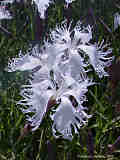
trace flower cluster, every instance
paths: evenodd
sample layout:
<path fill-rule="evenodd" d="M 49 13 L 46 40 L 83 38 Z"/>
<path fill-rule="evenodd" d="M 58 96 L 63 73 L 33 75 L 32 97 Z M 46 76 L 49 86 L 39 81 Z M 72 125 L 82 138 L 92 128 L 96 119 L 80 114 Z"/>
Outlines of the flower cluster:
<path fill-rule="evenodd" d="M 43 46 L 36 45 L 32 50 L 27 52 L 25 55 L 20 52 L 18 58 L 14 58 L 9 62 L 8 67 L 8 71 L 11 72 L 18 70 L 23 71 L 28 70 L 32 71 L 32 73 L 29 80 L 29 84 L 23 85 L 20 94 L 24 98 L 17 103 L 21 105 L 27 106 L 28 107 L 21 110 L 27 114 L 27 119 L 30 123 L 32 127 L 32 131 L 38 128 L 45 114 L 50 108 L 53 110 L 52 106 L 56 103 L 56 109 L 54 109 L 54 113 L 50 115 L 50 116 L 53 121 L 53 127 L 52 125 L 53 134 L 56 138 L 56 130 L 63 135 L 63 137 L 71 140 L 73 136 L 71 126 L 74 128 L 74 132 L 78 134 L 78 129 L 82 126 L 86 124 L 91 115 L 89 115 L 84 111 L 88 108 L 83 105 L 83 104 L 87 99 L 85 94 L 88 92 L 88 87 L 94 84 L 91 79 L 88 78 L 87 73 L 91 70 L 87 68 L 93 68 L 99 77 L 108 76 L 107 72 L 105 71 L 105 67 L 110 65 L 113 58 L 109 55 L 112 51 L 104 41 L 101 43 L 91 43 L 92 35 L 92 29 L 89 25 L 85 27 L 79 21 L 73 29 L 70 22 L 69 27 L 65 21 L 60 25 L 56 26 L 55 30 L 51 31 L 50 40 L 45 41 Z M 28 115 L 29 111 L 34 113 L 33 117 Z M 49 105 L 53 102 L 53 105 Z"/>
<path fill-rule="evenodd" d="M 53 2 L 53 0 L 32 0 L 32 4 L 34 4 L 34 2 L 37 7 L 37 9 L 39 13 L 41 19 L 45 19 L 45 12 L 49 6 L 51 2 L 52 4 Z M 11 4 L 15 2 L 15 0 L 3 0 L 0 5 L 0 19 L 11 19 L 12 18 L 8 10 L 6 10 L 6 8 L 7 4 Z M 76 0 L 65 0 L 65 1 L 68 7 L 68 4 L 72 3 L 72 2 Z M 21 3 L 21 0 L 16 0 L 16 2 Z"/>
<path fill-rule="evenodd" d="M 39 15 L 40 13 L 40 18 L 45 19 L 45 12 L 49 6 L 50 3 L 53 3 L 53 0 L 33 0 L 33 3 L 34 1 L 38 9 Z M 65 0 L 65 2 L 67 5 L 67 6 L 74 1 L 76 0 Z"/>

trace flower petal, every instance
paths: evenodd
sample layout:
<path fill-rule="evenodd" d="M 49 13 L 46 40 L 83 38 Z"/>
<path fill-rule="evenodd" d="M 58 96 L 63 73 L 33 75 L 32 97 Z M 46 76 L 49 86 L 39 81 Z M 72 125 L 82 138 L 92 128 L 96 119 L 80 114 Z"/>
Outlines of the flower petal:
<path fill-rule="evenodd" d="M 53 125 L 53 129 L 54 137 L 55 135 L 57 139 L 60 136 L 56 136 L 56 130 L 62 134 L 65 139 L 67 139 L 71 140 L 72 138 L 72 133 L 71 124 L 74 127 L 75 133 L 78 133 L 76 126 L 79 128 L 84 124 L 86 124 L 87 120 L 84 120 L 88 118 L 87 114 L 84 114 L 84 111 L 80 112 L 77 112 L 75 108 L 72 105 L 68 98 L 64 97 L 65 98 L 62 98 L 60 106 L 57 108 L 55 114 L 54 113 L 51 117 L 53 120 L 54 121 Z"/>

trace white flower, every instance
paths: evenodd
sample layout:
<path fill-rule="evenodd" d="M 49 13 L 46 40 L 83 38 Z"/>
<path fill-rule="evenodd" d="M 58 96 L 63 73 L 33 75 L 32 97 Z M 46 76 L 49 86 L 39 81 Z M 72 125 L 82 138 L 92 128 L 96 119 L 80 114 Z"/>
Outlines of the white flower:
<path fill-rule="evenodd" d="M 13 58 L 13 59 L 9 61 L 7 71 L 10 72 L 16 71 L 18 70 L 20 71 L 31 70 L 37 67 L 37 66 L 41 66 L 43 61 L 42 60 L 41 56 L 42 58 L 42 56 L 39 51 L 38 46 L 36 46 L 31 50 L 33 51 L 28 51 L 28 53 L 24 55 L 23 55 L 21 50 L 19 53 L 18 58 Z"/>
<path fill-rule="evenodd" d="M 116 30 L 120 25 L 120 14 L 118 12 L 114 14 L 114 30 Z"/>
<path fill-rule="evenodd" d="M 50 0 L 33 0 L 37 6 L 38 10 L 39 13 L 41 18 L 44 19 L 45 17 L 45 12 L 47 8 L 48 8 L 50 3 L 52 3 L 52 1 Z"/>
<path fill-rule="evenodd" d="M 85 27 L 80 23 L 80 20 L 72 31 L 71 23 L 67 28 L 67 23 L 65 22 L 62 23 L 61 26 L 57 26 L 55 30 L 51 32 L 51 39 L 53 43 L 53 46 L 55 50 L 56 54 L 59 54 L 59 56 L 57 64 L 64 75 L 68 73 L 69 72 L 74 79 L 79 80 L 83 77 L 82 76 L 86 74 L 89 70 L 86 70 L 86 67 L 91 64 L 96 72 L 101 79 L 104 76 L 108 76 L 107 72 L 105 71 L 105 67 L 108 67 L 113 59 L 114 58 L 110 56 L 112 49 L 108 47 L 108 45 L 103 43 L 105 42 L 103 41 L 100 43 L 90 43 L 90 41 L 92 38 L 92 30 L 90 26 Z M 88 61 L 84 60 L 86 59 L 86 56 L 88 56 Z"/>
<path fill-rule="evenodd" d="M 71 23 L 67 28 L 67 24 L 65 20 L 60 26 L 57 26 L 55 30 L 51 32 L 51 39 L 53 43 L 54 52 L 56 52 L 57 57 L 58 61 L 57 64 L 62 72 L 64 74 L 68 74 L 65 72 L 71 72 L 72 77 L 76 79 L 76 80 L 81 79 L 81 76 L 79 75 L 84 75 L 86 72 L 85 67 L 87 67 L 87 63 L 85 63 L 84 56 L 85 55 L 80 54 L 80 47 L 78 47 L 82 44 L 88 43 L 88 41 L 92 38 L 92 34 L 90 26 L 85 27 L 81 27 L 81 23 L 79 22 L 73 30 L 71 30 Z"/>
<path fill-rule="evenodd" d="M 108 74 L 105 70 L 105 67 L 107 67 L 111 65 L 111 61 L 112 61 L 114 57 L 110 56 L 111 52 L 112 54 L 112 49 L 107 47 L 109 46 L 106 43 L 104 46 L 104 39 L 102 42 L 97 44 L 98 43 L 93 44 L 83 45 L 80 46 L 80 50 L 81 48 L 89 57 L 89 62 L 93 67 L 94 69 L 97 73 L 100 78 L 102 78 L 104 76 L 108 76 Z"/>
<path fill-rule="evenodd" d="M 25 113 L 33 112 L 35 113 L 32 117 L 28 116 L 27 119 L 31 124 L 33 126 L 33 130 L 34 130 L 39 127 L 44 116 L 48 108 L 48 101 L 49 103 L 51 96 L 56 102 L 56 104 L 59 100 L 61 100 L 60 104 L 56 110 L 55 114 L 54 114 L 50 117 L 54 120 L 53 127 L 53 133 L 55 136 L 55 126 L 58 131 L 62 134 L 64 138 L 67 138 L 72 137 L 71 126 L 73 124 L 74 128 L 76 124 L 79 129 L 82 124 L 86 124 L 87 120 L 87 119 L 91 117 L 87 115 L 84 110 L 85 109 L 82 105 L 83 102 L 86 101 L 85 93 L 88 91 L 87 87 L 94 84 L 87 79 L 85 79 L 83 83 L 78 83 L 73 79 L 69 76 L 63 77 L 57 73 L 57 75 L 54 75 L 55 79 L 53 81 L 52 78 L 47 71 L 46 73 L 42 68 L 38 71 L 39 73 L 38 77 L 37 75 L 38 73 L 36 72 L 33 80 L 30 81 L 30 85 L 24 85 L 22 90 L 21 91 L 21 95 L 24 99 L 18 102 L 18 103 L 29 107 L 27 109 L 23 109 L 21 110 Z M 69 96 L 73 96 L 79 105 L 76 107 L 70 102 L 69 97 Z M 62 118 L 60 123 L 59 119 L 60 117 L 59 118 L 60 113 Z M 65 130 L 69 130 L 69 134 L 65 132 L 67 131 Z M 76 129 L 76 127 L 75 129 L 75 133 L 78 133 Z M 75 117 L 77 117 L 77 121 L 76 119 Z M 47 74 L 42 74 L 45 73 Z"/>
<path fill-rule="evenodd" d="M 67 28 L 67 23 L 63 22 L 61 26 L 57 26 L 55 30 L 51 32 L 51 37 L 50 42 L 46 40 L 41 48 L 37 45 L 30 51 L 29 50 L 25 56 L 20 52 L 18 57 L 11 60 L 8 65 L 8 71 L 11 72 L 18 70 L 23 71 L 28 70 L 32 70 L 32 74 L 29 81 L 29 84 L 22 86 L 21 95 L 24 98 L 17 103 L 25 106 L 22 111 L 27 114 L 27 119 L 31 124 L 33 128 L 31 129 L 33 130 L 37 129 L 41 123 L 44 116 L 48 109 L 52 107 L 49 102 L 54 101 L 54 104 L 57 104 L 57 108 L 54 110 L 54 114 L 50 115 L 53 121 L 52 131 L 53 129 L 53 135 L 57 138 L 56 134 L 56 130 L 62 134 L 64 138 L 71 140 L 73 136 L 71 126 L 73 126 L 75 133 L 78 133 L 78 130 L 81 126 L 86 124 L 88 120 L 91 116 L 85 112 L 86 107 L 83 106 L 83 104 L 87 99 L 85 94 L 88 92 L 88 87 L 94 84 L 87 76 L 88 71 L 86 68 L 92 65 L 95 71 L 96 71 L 100 78 L 104 76 L 108 75 L 105 71 L 105 67 L 109 66 L 113 58 L 114 57 L 109 56 L 112 50 L 107 46 L 109 45 L 104 45 L 104 41 L 98 44 L 96 43 L 92 44 L 90 41 L 92 38 L 92 29 L 89 25 L 84 27 L 79 20 L 76 26 L 71 30 L 72 22 Z M 35 114 L 31 116 L 27 113 L 32 112 Z"/>
<path fill-rule="evenodd" d="M 67 51 L 65 50 L 68 50 L 70 54 L 78 54 L 79 56 L 79 47 L 81 44 L 85 44 L 89 42 L 92 38 L 92 30 L 90 26 L 89 25 L 86 27 L 82 26 L 82 23 L 79 21 L 76 26 L 72 29 L 71 24 L 72 26 L 72 21 L 67 27 L 67 23 L 68 22 L 64 21 L 60 24 L 62 25 L 56 26 L 56 29 L 51 32 L 51 41 L 53 42 L 53 46 L 56 50 L 57 53 L 62 53 Z"/>
<path fill-rule="evenodd" d="M 75 27 L 74 30 L 74 40 L 75 38 L 74 42 L 75 40 L 78 41 L 80 40 L 82 44 L 88 43 L 92 38 L 92 29 L 90 25 L 89 25 L 86 27 L 83 26 L 81 22 L 82 21 L 78 21 L 78 22 Z"/>
<path fill-rule="evenodd" d="M 23 105 L 28 106 L 28 108 L 27 109 L 23 109 L 21 110 L 25 113 L 29 113 L 32 112 L 35 114 L 32 117 L 27 115 L 27 119 L 31 124 L 32 127 L 33 125 L 33 131 L 37 129 L 41 123 L 42 120 L 45 114 L 47 109 L 47 105 L 49 100 L 52 95 L 53 92 L 44 88 L 44 84 L 46 88 L 47 81 L 43 82 L 45 83 L 38 83 L 37 85 L 37 83 L 33 85 L 32 84 L 27 86 L 27 85 L 22 87 L 24 87 L 21 91 L 21 96 L 22 96 L 25 98 L 17 103 Z"/>
<path fill-rule="evenodd" d="M 91 116 L 86 114 L 84 110 L 86 108 L 82 105 L 84 101 L 86 101 L 85 93 L 89 90 L 86 88 L 94 83 L 91 82 L 87 79 L 83 80 L 85 81 L 81 83 L 77 83 L 70 77 L 64 77 L 64 82 L 63 80 L 62 88 L 58 89 L 57 94 L 58 98 L 61 98 L 61 102 L 56 111 L 51 117 L 54 122 L 53 125 L 53 131 L 54 135 L 56 138 L 60 136 L 56 136 L 56 130 L 60 132 L 63 136 L 64 138 L 72 140 L 72 132 L 71 125 L 74 127 L 75 133 L 78 133 L 77 129 L 78 127 L 80 129 L 81 126 L 86 124 L 89 117 L 90 118 Z M 76 106 L 73 105 L 69 98 L 71 96 L 73 96 L 76 101 L 78 105 Z M 57 97 L 56 98 L 57 100 Z M 76 127 L 77 125 L 77 128 Z"/>
<path fill-rule="evenodd" d="M 0 6 L 0 20 L 5 19 L 11 19 L 12 17 L 8 10 L 7 11 L 6 6 Z"/>
<path fill-rule="evenodd" d="M 54 120 L 53 127 L 52 126 L 54 135 L 56 138 L 60 136 L 56 136 L 56 130 L 60 132 L 66 140 L 67 139 L 72 140 L 72 131 L 71 126 L 73 126 L 76 134 L 77 132 L 78 134 L 78 131 L 76 127 L 77 126 L 80 130 L 80 127 L 86 124 L 89 117 L 90 118 L 91 116 L 86 114 L 83 110 L 79 111 L 77 111 L 77 110 L 72 104 L 68 98 L 65 97 L 60 100 L 62 101 L 60 105 L 57 109 L 55 114 L 52 116 L 53 122 Z"/>
<path fill-rule="evenodd" d="M 53 0 L 32 0 L 32 4 L 35 3 L 37 7 L 38 11 L 40 15 L 40 18 L 45 19 L 45 12 L 49 6 L 51 2 L 52 4 L 53 2 Z M 2 3 L 1 1 L 2 6 L 6 6 L 6 4 L 11 3 L 11 4 L 14 3 L 15 0 L 3 0 Z M 68 7 L 68 4 L 72 3 L 72 2 L 76 0 L 65 0 L 65 1 L 67 4 Z M 18 3 L 22 0 L 16 0 Z M 3 19 L 2 17 L 1 19 Z M 7 17 L 6 19 L 8 19 Z M 10 20 L 10 17 L 9 18 Z"/>
<path fill-rule="evenodd" d="M 68 5 L 74 1 L 76 0 L 65 0 L 65 1 L 67 4 L 66 8 L 67 7 L 68 9 Z"/>

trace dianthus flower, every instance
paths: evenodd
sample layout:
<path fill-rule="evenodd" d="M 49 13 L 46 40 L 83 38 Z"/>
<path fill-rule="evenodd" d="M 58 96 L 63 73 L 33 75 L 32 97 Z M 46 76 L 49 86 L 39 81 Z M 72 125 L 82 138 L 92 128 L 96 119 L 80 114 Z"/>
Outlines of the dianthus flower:
<path fill-rule="evenodd" d="M 46 40 L 41 48 L 37 45 L 25 55 L 20 52 L 18 58 L 14 58 L 9 62 L 8 67 L 8 71 L 11 72 L 18 70 L 22 71 L 29 70 L 31 71 L 31 75 L 29 80 L 29 84 L 23 85 L 20 94 L 24 98 L 17 103 L 25 106 L 28 108 L 22 108 L 22 111 L 27 114 L 27 119 L 31 125 L 33 130 L 37 129 L 41 123 L 43 118 L 48 110 L 51 109 L 55 112 L 49 116 L 53 121 L 53 127 L 52 125 L 53 134 L 56 138 L 56 131 L 62 134 L 63 138 L 72 139 L 73 135 L 72 134 L 71 126 L 73 126 L 75 133 L 78 133 L 78 129 L 82 126 L 86 124 L 91 115 L 88 115 L 85 111 L 86 107 L 83 104 L 87 99 L 85 95 L 88 91 L 88 87 L 94 84 L 87 76 L 88 69 L 86 68 L 92 66 L 100 78 L 108 75 L 104 70 L 106 66 L 110 65 L 111 61 L 114 57 L 110 57 L 111 49 L 112 48 L 108 48 L 108 45 L 102 44 L 105 42 L 99 43 L 91 43 L 92 35 L 92 29 L 89 25 L 85 27 L 79 22 L 72 30 L 72 22 L 68 27 L 65 21 L 59 26 L 57 25 L 56 29 L 51 32 L 50 37 L 50 42 Z M 54 101 L 54 104 L 56 104 L 56 109 L 51 108 L 51 105 L 49 105 L 51 101 Z M 32 116 L 28 115 L 29 112 L 33 112 L 35 114 Z"/>
<path fill-rule="evenodd" d="M 87 65 L 92 65 L 94 69 L 97 73 L 100 78 L 101 78 L 104 76 L 108 76 L 107 72 L 104 69 L 110 65 L 113 58 L 113 57 L 109 55 L 112 53 L 112 49 L 107 45 L 109 44 L 104 44 L 104 40 L 100 43 L 91 43 L 90 41 L 92 38 L 92 28 L 88 25 L 87 27 L 83 27 L 81 23 L 79 21 L 73 30 L 71 30 L 71 23 L 67 28 L 67 26 L 66 22 L 63 22 L 61 26 L 57 26 L 55 30 L 51 33 L 51 39 L 53 43 L 54 49 L 55 47 L 56 52 L 62 55 L 61 57 L 64 57 L 64 64 L 63 66 L 61 62 L 61 69 L 66 70 L 66 68 L 68 73 L 68 71 L 67 66 L 71 66 L 68 68 L 71 68 L 71 74 L 73 74 L 77 71 L 76 75 L 78 75 L 78 73 L 80 70 L 82 75 L 85 74 L 85 67 L 89 66 Z M 89 59 L 86 64 L 85 57 L 87 56 L 90 58 Z"/>

